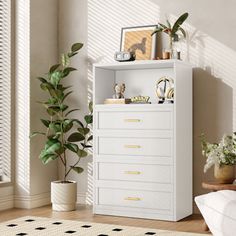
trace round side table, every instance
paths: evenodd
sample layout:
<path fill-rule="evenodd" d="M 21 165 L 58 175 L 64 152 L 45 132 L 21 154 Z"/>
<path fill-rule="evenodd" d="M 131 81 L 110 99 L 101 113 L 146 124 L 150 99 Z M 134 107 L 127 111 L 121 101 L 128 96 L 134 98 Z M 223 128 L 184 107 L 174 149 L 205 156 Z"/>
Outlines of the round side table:
<path fill-rule="evenodd" d="M 209 190 L 214 191 L 227 190 L 231 190 L 236 191 L 236 184 L 222 184 L 215 182 L 203 182 L 202 185 L 203 188 Z M 205 231 L 208 231 L 209 229 L 206 223 L 204 221 L 203 227 Z"/>

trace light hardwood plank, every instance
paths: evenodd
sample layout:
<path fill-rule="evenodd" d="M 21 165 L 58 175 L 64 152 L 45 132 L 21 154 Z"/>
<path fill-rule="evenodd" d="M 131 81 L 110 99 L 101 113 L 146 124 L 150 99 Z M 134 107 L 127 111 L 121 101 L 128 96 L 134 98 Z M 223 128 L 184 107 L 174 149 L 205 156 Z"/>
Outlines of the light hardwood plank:
<path fill-rule="evenodd" d="M 145 227 L 149 228 L 169 230 L 191 232 L 207 234 L 203 229 L 203 222 L 204 224 L 203 218 L 199 215 L 193 215 L 182 220 L 178 222 L 172 222 L 153 220 L 142 219 L 122 217 L 111 216 L 97 215 L 93 215 L 91 206 L 78 205 L 77 210 L 70 212 L 56 212 L 51 210 L 51 206 L 47 206 L 28 210 L 26 209 L 12 209 L 0 212 L 0 222 L 1 222 L 21 217 L 29 215 L 33 216 L 54 218 L 59 219 L 74 220 L 92 222 L 101 223 L 122 225 L 140 227 Z"/>

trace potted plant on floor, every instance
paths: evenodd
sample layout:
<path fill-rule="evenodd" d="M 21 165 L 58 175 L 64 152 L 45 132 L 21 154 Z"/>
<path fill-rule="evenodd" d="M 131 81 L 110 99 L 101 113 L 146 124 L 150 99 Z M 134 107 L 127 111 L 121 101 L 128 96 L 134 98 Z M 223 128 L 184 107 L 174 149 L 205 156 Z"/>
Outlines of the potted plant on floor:
<path fill-rule="evenodd" d="M 40 88 L 48 94 L 49 98 L 45 101 L 41 103 L 48 115 L 48 119 L 40 119 L 43 124 L 46 128 L 46 132 L 32 132 L 31 137 L 38 135 L 43 135 L 46 139 L 44 148 L 41 152 L 39 157 L 44 165 L 55 160 L 60 160 L 64 168 L 64 176 L 63 180 L 57 181 L 51 183 L 51 198 L 53 210 L 62 211 L 70 211 L 75 209 L 77 197 L 77 183 L 74 181 L 68 180 L 68 176 L 71 171 L 75 171 L 77 173 L 83 173 L 83 168 L 79 166 L 80 159 L 88 156 L 88 151 L 91 147 L 90 142 L 94 138 L 91 134 L 89 126 L 93 121 L 93 109 L 91 101 L 89 104 L 89 114 L 84 116 L 84 122 L 75 118 L 71 118 L 71 114 L 79 109 L 70 109 L 69 105 L 65 103 L 67 99 L 71 94 L 71 86 L 65 86 L 63 82 L 70 73 L 76 70 L 75 68 L 69 66 L 71 58 L 79 53 L 77 52 L 82 48 L 83 44 L 77 43 L 71 46 L 71 51 L 62 55 L 60 63 L 52 66 L 46 76 L 37 78 L 40 82 Z M 69 153 L 73 155 L 74 162 L 72 166 L 68 164 Z"/>
<path fill-rule="evenodd" d="M 214 175 L 218 182 L 221 183 L 232 183 L 235 179 L 235 175 L 236 153 L 236 133 L 234 133 L 233 136 L 228 135 L 224 135 L 220 142 L 221 143 L 211 143 L 207 142 L 204 134 L 201 135 L 202 154 L 208 158 L 204 167 L 204 172 L 205 172 L 214 165 Z"/>

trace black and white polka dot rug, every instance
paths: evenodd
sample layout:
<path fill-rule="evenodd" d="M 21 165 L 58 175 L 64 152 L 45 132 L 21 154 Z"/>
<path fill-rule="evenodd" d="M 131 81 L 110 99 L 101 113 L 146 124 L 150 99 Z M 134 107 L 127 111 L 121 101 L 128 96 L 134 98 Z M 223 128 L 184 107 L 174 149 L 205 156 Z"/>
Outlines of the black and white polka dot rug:
<path fill-rule="evenodd" d="M 161 230 L 152 229 L 135 227 L 131 227 L 115 225 L 85 222 L 66 220 L 58 220 L 50 218 L 46 218 L 30 216 L 19 218 L 1 223 L 0 226 L 0 236 L 64 236 L 145 236 L 149 235 L 162 236 L 202 236 L 202 234 L 187 233 Z"/>

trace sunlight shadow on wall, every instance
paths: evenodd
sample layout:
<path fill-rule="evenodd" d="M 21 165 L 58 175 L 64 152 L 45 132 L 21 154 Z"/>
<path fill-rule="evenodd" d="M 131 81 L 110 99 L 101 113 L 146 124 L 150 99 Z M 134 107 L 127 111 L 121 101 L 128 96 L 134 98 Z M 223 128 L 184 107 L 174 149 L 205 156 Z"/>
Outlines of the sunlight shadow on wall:
<path fill-rule="evenodd" d="M 204 175 L 203 172 L 203 167 L 205 163 L 205 158 L 201 155 L 200 136 L 202 132 L 206 133 L 207 137 L 210 142 L 218 142 L 223 134 L 232 134 L 236 127 L 236 79 L 235 81 L 236 71 L 235 63 L 236 59 L 236 52 L 205 33 L 200 31 L 194 26 L 185 23 L 184 27 L 187 31 L 187 36 L 186 41 L 182 41 L 178 46 L 181 50 L 183 59 L 190 62 L 194 66 L 193 73 L 194 117 L 194 129 L 193 146 L 194 160 L 193 164 L 194 174 L 194 196 L 207 192 L 201 188 L 202 181 L 213 180 L 213 169 L 212 169 Z M 177 19 L 175 15 L 170 15 L 171 22 Z"/>
<path fill-rule="evenodd" d="M 30 77 L 29 58 L 29 47 L 30 37 L 29 26 L 30 28 L 29 19 L 29 6 L 30 8 L 29 0 L 18 0 L 16 6 L 17 13 L 16 26 L 16 36 L 17 34 L 16 43 L 16 99 L 16 125 L 17 123 L 16 132 L 16 166 L 15 164 L 16 172 L 16 194 L 20 193 L 18 192 L 29 194 L 30 188 L 29 177 L 30 173 L 29 166 L 29 162 L 30 142 L 29 138 L 30 126 L 30 116 L 29 112 L 30 104 L 30 97 L 29 93 L 30 89 L 29 79 Z"/>

